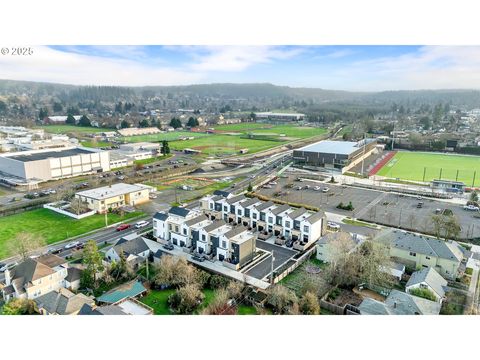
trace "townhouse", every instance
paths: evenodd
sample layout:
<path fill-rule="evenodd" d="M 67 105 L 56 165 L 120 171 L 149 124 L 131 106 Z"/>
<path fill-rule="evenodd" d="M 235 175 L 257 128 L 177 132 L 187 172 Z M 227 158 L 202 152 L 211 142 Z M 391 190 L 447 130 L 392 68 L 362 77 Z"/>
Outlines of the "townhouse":
<path fill-rule="evenodd" d="M 275 236 L 281 236 L 299 243 L 301 246 L 305 246 L 316 241 L 326 233 L 326 219 L 325 215 L 321 210 L 315 213 L 304 208 L 295 209 L 286 204 L 280 205 L 270 201 L 265 202 L 255 198 L 247 198 L 243 195 L 226 197 L 220 195 L 206 196 L 201 201 L 201 209 L 212 219 L 222 219 L 228 223 L 240 224 L 249 228 L 273 234 Z"/>

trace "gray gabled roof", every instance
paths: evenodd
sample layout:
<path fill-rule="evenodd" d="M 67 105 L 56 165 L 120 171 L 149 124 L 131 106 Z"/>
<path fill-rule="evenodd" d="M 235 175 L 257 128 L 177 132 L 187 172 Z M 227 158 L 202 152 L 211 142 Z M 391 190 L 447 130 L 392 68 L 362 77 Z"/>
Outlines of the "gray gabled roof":
<path fill-rule="evenodd" d="M 94 302 L 93 298 L 88 297 L 81 293 L 75 294 L 68 290 L 63 288 L 62 288 L 57 291 L 52 291 L 36 298 L 34 300 L 37 305 L 40 309 L 45 309 L 48 313 L 52 314 L 67 315 L 72 314 L 77 312 L 86 304 L 93 304 Z"/>
<path fill-rule="evenodd" d="M 153 218 L 161 221 L 166 221 L 168 218 L 168 214 L 167 214 L 163 212 L 157 212 L 154 216 Z"/>
<path fill-rule="evenodd" d="M 250 198 L 246 200 L 241 202 L 242 203 L 238 204 L 244 208 L 246 208 L 257 203 L 261 201 L 257 198 Z"/>
<path fill-rule="evenodd" d="M 121 241 L 126 239 L 121 239 L 117 242 L 113 248 L 117 253 L 118 254 L 119 254 L 123 251 L 125 255 L 131 254 L 133 255 L 137 255 L 141 253 L 150 249 L 141 236 L 139 236 L 135 238 L 135 239 L 127 241 Z"/>
<path fill-rule="evenodd" d="M 225 237 L 229 239 L 233 237 L 246 231 L 247 231 L 247 228 L 243 226 L 240 225 L 235 227 L 226 233 L 225 232 Z"/>
<path fill-rule="evenodd" d="M 244 194 L 236 196 L 230 198 L 226 200 L 227 204 L 233 204 L 246 198 Z"/>
<path fill-rule="evenodd" d="M 308 212 L 309 211 L 304 208 L 302 207 L 303 208 L 299 208 L 288 214 L 287 214 L 290 218 L 294 220 L 295 219 L 299 217 Z"/>
<path fill-rule="evenodd" d="M 170 207 L 169 214 L 171 214 L 181 216 L 181 217 L 185 217 L 189 214 L 190 210 L 181 207 L 175 206 L 171 208 Z"/>
<path fill-rule="evenodd" d="M 368 298 L 364 299 L 358 307 L 362 315 L 438 315 L 440 311 L 441 305 L 440 303 L 418 297 L 396 290 L 392 290 L 387 299 L 383 302 Z"/>
<path fill-rule="evenodd" d="M 225 197 L 218 195 L 214 196 L 210 199 L 215 202 L 216 202 L 220 200 L 225 199 Z"/>
<path fill-rule="evenodd" d="M 410 278 L 406 285 L 406 288 L 422 283 L 426 283 L 435 293 L 441 297 L 445 295 L 444 287 L 448 284 L 447 282 L 437 271 L 430 267 L 421 269 L 423 270 L 415 271 Z"/>
<path fill-rule="evenodd" d="M 203 228 L 206 232 L 210 232 L 226 224 L 227 223 L 223 220 L 217 220 Z"/>
<path fill-rule="evenodd" d="M 274 201 L 269 201 L 265 202 L 255 207 L 258 211 L 261 211 L 266 209 L 274 205 L 276 205 L 272 202 Z"/>
<path fill-rule="evenodd" d="M 82 272 L 82 270 L 78 268 L 74 267 L 69 267 L 67 270 L 67 276 L 65 279 L 66 281 L 71 282 L 75 281 L 80 280 Z"/>
<path fill-rule="evenodd" d="M 291 208 L 290 207 L 290 206 L 286 204 L 282 204 L 284 205 L 281 205 L 276 208 L 271 210 L 271 212 L 273 215 L 277 215 Z"/>
<path fill-rule="evenodd" d="M 307 221 L 311 224 L 313 224 L 322 219 L 325 217 L 325 213 L 323 211 L 319 211 L 317 212 L 316 212 L 307 218 L 306 221 Z"/>
<path fill-rule="evenodd" d="M 206 216 L 204 215 L 200 215 L 196 217 L 189 220 L 185 222 L 185 225 L 189 227 L 198 223 L 206 219 Z"/>
<path fill-rule="evenodd" d="M 98 307 L 92 306 L 88 304 L 85 304 L 80 310 L 78 314 L 79 315 L 128 315 L 128 314 L 124 312 L 122 308 L 117 305 L 109 305 Z"/>
<path fill-rule="evenodd" d="M 396 248 L 427 255 L 455 261 L 461 261 L 463 258 L 463 253 L 459 244 L 454 241 L 445 241 L 411 233 L 393 230 L 393 238 L 390 245 Z"/>

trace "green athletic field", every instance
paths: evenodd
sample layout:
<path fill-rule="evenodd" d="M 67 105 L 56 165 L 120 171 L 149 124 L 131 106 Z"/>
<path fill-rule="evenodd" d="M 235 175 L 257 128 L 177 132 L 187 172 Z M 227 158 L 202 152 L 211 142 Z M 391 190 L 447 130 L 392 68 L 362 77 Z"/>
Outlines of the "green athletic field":
<path fill-rule="evenodd" d="M 415 152 L 408 152 L 400 151 L 390 161 L 381 168 L 377 175 L 393 178 L 418 181 L 430 181 L 436 179 L 459 181 L 463 182 L 468 186 L 472 186 L 473 181 L 475 182 L 474 186 L 480 186 L 480 157 L 476 156 L 470 156 L 442 154 Z"/>

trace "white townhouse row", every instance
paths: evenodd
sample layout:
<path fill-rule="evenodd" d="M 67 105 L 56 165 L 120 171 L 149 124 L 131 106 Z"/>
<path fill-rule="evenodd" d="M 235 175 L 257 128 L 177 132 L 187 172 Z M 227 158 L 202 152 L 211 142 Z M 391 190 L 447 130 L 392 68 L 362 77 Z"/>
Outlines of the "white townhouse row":
<path fill-rule="evenodd" d="M 283 236 L 288 240 L 292 240 L 298 242 L 302 245 L 307 245 L 316 241 L 326 233 L 326 218 L 323 211 L 314 212 L 301 208 L 294 208 L 286 204 L 276 204 L 271 201 L 262 201 L 256 198 L 248 198 L 243 195 L 235 196 L 220 194 L 213 195 L 204 197 L 201 201 L 201 209 L 213 219 L 222 219 L 228 223 L 236 223 L 260 231 L 264 231 L 271 233 L 275 236 Z"/>
<path fill-rule="evenodd" d="M 222 220 L 210 220 L 203 211 L 189 209 L 178 207 L 172 207 L 167 213 L 163 212 L 159 212 L 154 215 L 153 222 L 153 234 L 157 238 L 199 254 L 221 261 L 226 265 L 237 269 L 252 259 L 255 253 L 255 246 L 256 236 L 244 226 L 233 226 Z"/>

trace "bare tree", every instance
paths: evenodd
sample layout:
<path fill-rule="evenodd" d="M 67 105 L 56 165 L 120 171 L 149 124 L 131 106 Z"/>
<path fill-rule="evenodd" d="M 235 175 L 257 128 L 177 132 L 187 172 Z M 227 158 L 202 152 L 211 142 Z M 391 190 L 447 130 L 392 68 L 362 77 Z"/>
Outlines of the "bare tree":
<path fill-rule="evenodd" d="M 70 207 L 75 214 L 78 215 L 82 214 L 83 213 L 87 210 L 88 210 L 88 206 L 87 203 L 78 198 L 74 198 L 70 203 Z"/>
<path fill-rule="evenodd" d="M 275 285 L 268 290 L 268 294 L 267 301 L 274 309 L 276 313 L 281 314 L 287 314 L 291 311 L 296 303 L 298 307 L 298 301 L 297 297 L 294 292 L 281 285 Z"/>
<path fill-rule="evenodd" d="M 9 245 L 10 253 L 21 256 L 23 260 L 27 259 L 29 253 L 34 250 L 38 249 L 46 245 L 45 240 L 40 236 L 32 233 L 26 232 L 21 232 L 15 236 L 15 241 L 12 241 Z"/>
<path fill-rule="evenodd" d="M 215 289 L 215 295 L 213 299 L 209 304 L 202 312 L 203 315 L 236 315 L 236 310 L 235 306 L 230 305 L 229 302 L 230 298 L 227 289 Z"/>
<path fill-rule="evenodd" d="M 320 312 L 320 307 L 317 295 L 311 292 L 307 292 L 301 297 L 299 305 L 301 313 L 307 315 L 318 315 Z"/>

